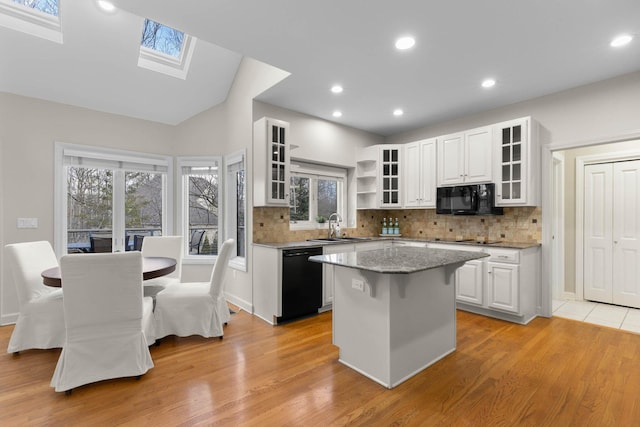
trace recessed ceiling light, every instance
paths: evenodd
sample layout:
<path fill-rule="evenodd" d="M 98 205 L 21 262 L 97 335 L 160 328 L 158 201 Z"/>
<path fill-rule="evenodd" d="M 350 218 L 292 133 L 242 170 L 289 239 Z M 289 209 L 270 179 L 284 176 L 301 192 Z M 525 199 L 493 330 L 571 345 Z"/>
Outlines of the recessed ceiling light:
<path fill-rule="evenodd" d="M 342 112 L 340 111 L 334 111 L 333 113 L 333 117 L 336 117 L 337 118 L 342 116 Z"/>
<path fill-rule="evenodd" d="M 104 0 L 98 0 L 97 3 L 99 7 L 103 10 L 107 12 L 111 12 L 115 11 L 115 7 L 111 2 Z"/>
<path fill-rule="evenodd" d="M 415 40 L 413 37 L 409 36 L 405 36 L 397 39 L 395 45 L 396 48 L 400 50 L 404 50 L 409 49 L 415 45 Z"/>
<path fill-rule="evenodd" d="M 403 110 L 398 108 L 393 111 L 393 115 L 396 116 L 402 116 L 404 114 Z"/>
<path fill-rule="evenodd" d="M 618 36 L 611 41 L 610 46 L 615 47 L 621 47 L 631 42 L 633 38 L 634 37 L 628 34 Z"/>
<path fill-rule="evenodd" d="M 342 93 L 343 91 L 343 87 L 340 85 L 335 85 L 331 87 L 331 92 L 336 93 L 334 94 Z"/>
<path fill-rule="evenodd" d="M 485 88 L 490 88 L 494 86 L 495 86 L 496 82 L 494 79 L 489 78 L 484 80 L 481 85 Z"/>

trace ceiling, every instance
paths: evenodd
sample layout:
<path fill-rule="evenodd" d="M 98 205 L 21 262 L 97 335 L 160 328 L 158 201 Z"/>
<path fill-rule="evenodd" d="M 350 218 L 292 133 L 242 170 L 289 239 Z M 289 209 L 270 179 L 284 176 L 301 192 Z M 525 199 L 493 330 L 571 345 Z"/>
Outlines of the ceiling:
<path fill-rule="evenodd" d="M 61 45 L 0 27 L 0 51 L 3 55 L 0 71 L 0 90 L 174 125 L 225 100 L 242 56 L 248 56 L 292 73 L 289 77 L 256 98 L 260 101 L 386 136 L 640 70 L 640 0 L 576 0 L 548 1 L 500 0 L 394 0 L 335 0 L 313 1 L 287 0 L 112 0 L 121 9 L 110 15 L 99 10 L 93 1 L 59 0 L 64 41 Z M 185 81 L 137 67 L 137 61 L 142 23 L 145 16 L 198 38 L 188 76 Z M 406 52 L 394 49 L 395 38 L 408 34 L 414 36 L 417 44 Z M 608 43 L 622 32 L 636 36 L 630 45 L 615 49 Z M 498 83 L 491 89 L 483 89 L 479 83 L 490 76 Z M 337 82 L 345 88 L 338 96 L 328 89 Z M 404 109 L 404 115 L 396 118 L 392 113 L 395 108 Z M 342 110 L 343 117 L 332 118 L 333 110 Z"/>

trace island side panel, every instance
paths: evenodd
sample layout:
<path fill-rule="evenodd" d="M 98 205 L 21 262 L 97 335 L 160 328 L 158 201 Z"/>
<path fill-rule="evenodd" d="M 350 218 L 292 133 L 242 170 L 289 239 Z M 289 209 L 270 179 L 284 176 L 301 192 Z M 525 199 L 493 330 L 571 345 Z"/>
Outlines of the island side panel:
<path fill-rule="evenodd" d="M 448 266 L 409 274 L 383 274 L 344 267 L 334 266 L 335 288 L 333 318 L 333 343 L 340 348 L 339 361 L 388 388 L 392 388 L 454 351 L 456 346 L 456 323 L 455 294 L 453 280 L 447 281 Z M 361 291 L 357 285 L 357 281 L 362 281 L 364 285 Z"/>
<path fill-rule="evenodd" d="M 389 322 L 390 316 L 389 309 L 390 305 L 389 294 L 389 275 L 369 272 L 340 266 L 334 266 L 333 338 L 333 344 L 340 348 L 339 361 L 386 387 L 390 387 L 390 346 L 389 337 L 390 333 Z M 363 290 L 356 289 L 352 286 L 354 280 L 364 282 Z"/>
<path fill-rule="evenodd" d="M 393 275 L 390 291 L 390 314 L 391 388 L 399 384 L 454 351 L 456 347 L 456 316 L 454 280 L 447 284 L 446 277 L 448 266 L 405 275 Z"/>

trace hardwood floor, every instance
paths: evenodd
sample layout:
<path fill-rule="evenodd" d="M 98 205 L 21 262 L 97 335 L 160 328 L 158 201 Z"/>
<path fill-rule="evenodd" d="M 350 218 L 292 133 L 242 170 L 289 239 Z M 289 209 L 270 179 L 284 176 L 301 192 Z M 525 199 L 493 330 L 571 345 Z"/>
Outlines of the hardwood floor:
<path fill-rule="evenodd" d="M 559 318 L 537 318 L 526 327 L 458 311 L 458 346 L 457 351 L 394 389 L 388 390 L 339 363 L 337 348 L 331 344 L 331 312 L 274 328 L 243 311 L 233 315 L 225 331 L 225 340 L 169 337 L 151 349 L 155 367 L 139 380 L 122 378 L 76 388 L 70 396 L 54 392 L 49 384 L 60 350 L 33 350 L 14 355 L 4 353 L 14 326 L 0 326 L 0 426 L 45 425 L 140 425 L 329 426 L 357 425 L 376 426 L 402 425 L 445 426 L 632 426 L 640 420 L 640 335 Z"/>

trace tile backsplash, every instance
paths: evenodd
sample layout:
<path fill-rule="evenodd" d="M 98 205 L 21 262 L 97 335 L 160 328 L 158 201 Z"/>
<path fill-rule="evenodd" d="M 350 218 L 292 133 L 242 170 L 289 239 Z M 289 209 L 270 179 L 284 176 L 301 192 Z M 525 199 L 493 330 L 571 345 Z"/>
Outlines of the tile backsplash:
<path fill-rule="evenodd" d="M 541 207 L 516 207 L 512 208 L 504 208 L 504 215 L 490 216 L 467 216 L 437 215 L 434 209 L 361 210 L 357 210 L 357 228 L 341 227 L 341 233 L 350 236 L 362 237 L 377 236 L 381 231 L 383 218 L 398 218 L 400 233 L 405 237 L 423 239 L 440 239 L 445 240 L 466 239 L 531 243 L 542 243 Z M 253 243 L 276 243 L 302 241 L 312 238 L 327 237 L 328 224 L 319 224 L 322 228 L 311 230 L 289 230 L 289 208 L 260 207 L 253 209 Z"/>

